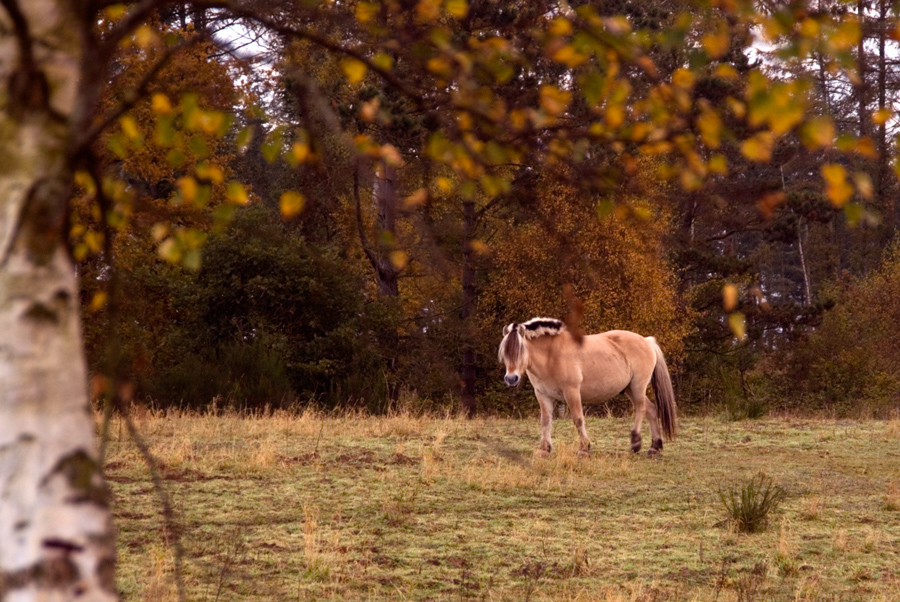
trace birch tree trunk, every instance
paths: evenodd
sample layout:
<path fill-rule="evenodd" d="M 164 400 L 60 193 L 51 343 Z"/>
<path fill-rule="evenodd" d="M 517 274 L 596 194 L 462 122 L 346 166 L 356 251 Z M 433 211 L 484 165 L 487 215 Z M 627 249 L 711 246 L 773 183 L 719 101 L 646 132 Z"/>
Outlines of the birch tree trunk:
<path fill-rule="evenodd" d="M 77 3 L 64 0 L 0 0 L 0 601 L 116 600 L 114 581 L 115 550 L 107 490 L 98 467 L 81 334 L 77 278 L 66 248 L 66 211 L 71 185 L 70 158 L 81 61 Z"/>

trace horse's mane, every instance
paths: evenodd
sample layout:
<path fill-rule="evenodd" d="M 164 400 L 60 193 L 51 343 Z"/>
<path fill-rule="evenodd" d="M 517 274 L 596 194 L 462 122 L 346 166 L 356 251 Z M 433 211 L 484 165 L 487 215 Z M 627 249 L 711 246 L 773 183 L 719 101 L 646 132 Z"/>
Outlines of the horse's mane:
<path fill-rule="evenodd" d="M 557 335 L 567 328 L 561 320 L 551 318 L 535 317 L 523 323 L 525 330 L 525 337 L 529 339 L 537 338 L 546 335 L 552 336 Z"/>

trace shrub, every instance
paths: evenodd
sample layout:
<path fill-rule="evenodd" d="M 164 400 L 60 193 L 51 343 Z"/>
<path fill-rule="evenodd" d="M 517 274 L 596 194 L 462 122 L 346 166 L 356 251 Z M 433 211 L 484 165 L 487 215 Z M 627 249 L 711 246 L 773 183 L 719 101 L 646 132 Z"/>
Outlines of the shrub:
<path fill-rule="evenodd" d="M 786 491 L 779 486 L 774 484 L 771 479 L 763 474 L 759 474 L 743 485 L 734 486 L 728 489 L 720 489 L 718 494 L 727 516 L 726 522 L 734 526 L 738 532 L 754 533 L 764 531 L 769 522 L 769 516 L 775 512 L 787 496 Z"/>

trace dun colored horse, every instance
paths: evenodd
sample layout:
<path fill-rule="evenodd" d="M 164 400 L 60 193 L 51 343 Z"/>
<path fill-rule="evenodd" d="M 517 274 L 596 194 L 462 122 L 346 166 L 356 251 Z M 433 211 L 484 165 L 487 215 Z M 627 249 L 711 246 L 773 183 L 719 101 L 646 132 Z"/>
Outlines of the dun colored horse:
<path fill-rule="evenodd" d="M 645 414 L 649 421 L 652 440 L 649 455 L 659 454 L 663 446 L 662 434 L 670 441 L 676 436 L 676 406 L 671 381 L 662 351 L 653 337 L 645 337 L 629 331 L 617 330 L 585 336 L 580 342 L 568 331 L 562 321 L 548 318 L 534 318 L 524 323 L 511 323 L 504 328 L 498 354 L 499 360 L 506 368 L 505 383 L 511 387 L 520 384 L 525 372 L 532 384 L 541 409 L 541 437 L 540 450 L 548 455 L 552 448 L 551 435 L 555 401 L 565 401 L 580 437 L 582 453 L 588 453 L 591 443 L 585 427 L 582 403 L 601 403 L 622 392 L 632 401 L 634 408 L 634 424 L 631 434 L 631 447 L 634 452 L 640 451 L 642 442 L 640 432 Z M 652 403 L 646 394 L 649 383 L 653 386 L 657 402 Z"/>

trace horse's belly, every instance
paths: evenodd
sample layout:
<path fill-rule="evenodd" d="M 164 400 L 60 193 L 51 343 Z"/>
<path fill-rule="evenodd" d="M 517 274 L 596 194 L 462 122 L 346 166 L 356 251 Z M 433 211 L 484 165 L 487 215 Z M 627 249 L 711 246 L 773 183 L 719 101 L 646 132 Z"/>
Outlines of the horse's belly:
<path fill-rule="evenodd" d="M 606 382 L 604 383 L 583 383 L 581 389 L 582 401 L 587 404 L 604 402 L 621 393 L 627 386 L 628 382 Z"/>

